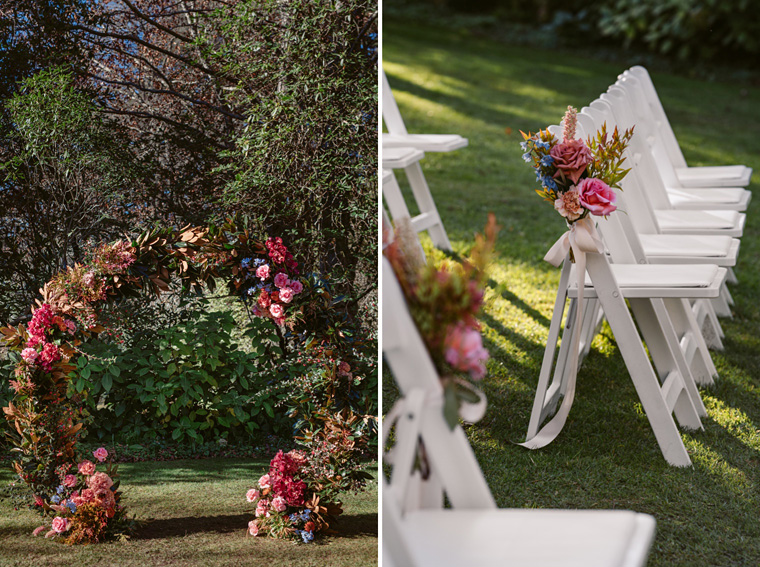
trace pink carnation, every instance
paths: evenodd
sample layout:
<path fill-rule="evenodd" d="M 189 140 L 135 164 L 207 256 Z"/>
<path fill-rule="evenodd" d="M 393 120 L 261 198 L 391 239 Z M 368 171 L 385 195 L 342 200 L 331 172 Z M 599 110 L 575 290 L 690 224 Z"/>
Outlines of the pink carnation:
<path fill-rule="evenodd" d="M 270 268 L 268 264 L 263 264 L 256 269 L 256 276 L 260 278 L 262 281 L 267 279 L 269 277 L 270 273 Z"/>
<path fill-rule="evenodd" d="M 555 209 L 570 222 L 577 220 L 583 213 L 578 191 L 574 188 L 573 188 L 563 193 L 560 193 L 554 203 Z"/>
<path fill-rule="evenodd" d="M 271 487 L 271 483 L 269 474 L 265 474 L 259 479 L 258 483 L 260 488 L 263 489 L 269 488 Z"/>
<path fill-rule="evenodd" d="M 582 140 L 565 140 L 564 142 L 557 144 L 551 148 L 550 153 L 558 170 L 554 175 L 555 178 L 560 176 L 560 172 L 571 179 L 575 185 L 578 181 L 588 165 L 592 160 L 592 155 L 590 150 Z"/>
<path fill-rule="evenodd" d="M 70 526 L 70 523 L 68 519 L 63 517 L 55 517 L 52 522 L 52 530 L 59 534 L 64 532 L 68 530 Z"/>
<path fill-rule="evenodd" d="M 277 288 L 283 288 L 287 286 L 289 282 L 289 279 L 286 273 L 280 272 L 275 275 L 274 279 L 274 283 Z"/>
<path fill-rule="evenodd" d="M 246 496 L 246 500 L 251 503 L 255 501 L 255 500 L 259 498 L 260 494 L 259 490 L 254 489 L 250 489 L 247 493 Z"/>
<path fill-rule="evenodd" d="M 35 348 L 28 347 L 23 349 L 21 353 L 22 358 L 28 363 L 33 364 L 36 360 L 39 354 Z"/>
<path fill-rule="evenodd" d="M 255 520 L 251 520 L 248 525 L 248 530 L 251 536 L 257 536 L 259 532 L 259 529 L 257 524 Z"/>
<path fill-rule="evenodd" d="M 278 512 L 284 512 L 287 508 L 287 504 L 285 500 L 282 496 L 276 496 L 272 502 L 272 508 Z"/>
<path fill-rule="evenodd" d="M 294 294 L 298 294 L 302 292 L 303 288 L 303 286 L 300 281 L 296 280 L 291 280 L 289 286 L 292 290 Z"/>
<path fill-rule="evenodd" d="M 108 453 L 106 449 L 102 447 L 100 447 L 93 452 L 94 457 L 100 462 L 104 462 L 108 456 Z"/>
<path fill-rule="evenodd" d="M 584 206 L 593 214 L 603 216 L 610 214 L 616 210 L 616 196 L 614 192 L 607 184 L 600 180 L 595 178 L 585 178 L 577 186 L 580 202 Z"/>
<path fill-rule="evenodd" d="M 482 338 L 478 329 L 460 323 L 454 327 L 450 328 L 444 341 L 446 361 L 456 369 L 468 372 L 472 378 L 478 380 L 484 378 L 486 370 L 485 362 L 489 357 L 489 353 L 482 347 Z"/>
<path fill-rule="evenodd" d="M 85 476 L 89 476 L 96 472 L 96 465 L 88 460 L 86 460 L 78 464 L 78 471 Z"/>
<path fill-rule="evenodd" d="M 75 475 L 69 474 L 64 477 L 64 478 L 62 482 L 64 486 L 71 488 L 73 488 L 77 483 L 77 479 Z"/>
<path fill-rule="evenodd" d="M 273 317 L 278 318 L 283 317 L 284 313 L 283 307 L 277 303 L 273 303 L 269 308 L 270 313 Z"/>
<path fill-rule="evenodd" d="M 291 302 L 294 296 L 293 290 L 289 287 L 283 287 L 279 292 L 279 297 L 282 302 L 287 304 Z"/>

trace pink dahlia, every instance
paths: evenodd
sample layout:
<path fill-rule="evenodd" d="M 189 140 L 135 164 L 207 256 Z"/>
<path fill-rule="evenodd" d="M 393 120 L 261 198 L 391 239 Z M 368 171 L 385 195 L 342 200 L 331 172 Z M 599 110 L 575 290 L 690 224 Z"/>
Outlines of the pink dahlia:
<path fill-rule="evenodd" d="M 28 363 L 33 364 L 38 357 L 39 353 L 35 348 L 28 347 L 23 349 L 21 353 L 22 358 Z"/>
<path fill-rule="evenodd" d="M 63 485 L 67 487 L 71 488 L 75 487 L 77 483 L 77 479 L 75 475 L 71 474 L 67 474 L 64 478 L 62 482 Z"/>
<path fill-rule="evenodd" d="M 92 489 L 96 492 L 103 490 L 109 490 L 113 485 L 113 481 L 106 473 L 100 472 L 96 472 L 88 478 L 87 483 L 88 487 Z"/>
<path fill-rule="evenodd" d="M 284 512 L 287 508 L 287 504 L 285 500 L 282 496 L 276 496 L 272 501 L 272 507 L 275 511 L 280 512 Z"/>
<path fill-rule="evenodd" d="M 269 474 L 265 474 L 259 479 L 258 483 L 260 488 L 262 489 L 266 489 L 271 487 L 270 475 Z"/>
<path fill-rule="evenodd" d="M 257 536 L 259 532 L 259 529 L 257 524 L 255 520 L 251 520 L 248 525 L 248 530 L 251 536 Z"/>

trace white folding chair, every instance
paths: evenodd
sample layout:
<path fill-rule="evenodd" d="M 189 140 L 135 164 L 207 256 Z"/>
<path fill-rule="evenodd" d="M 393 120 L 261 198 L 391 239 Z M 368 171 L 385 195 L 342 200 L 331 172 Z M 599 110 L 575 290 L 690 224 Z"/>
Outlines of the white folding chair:
<path fill-rule="evenodd" d="M 684 187 L 746 187 L 750 182 L 752 169 L 744 165 L 709 166 L 705 167 L 691 167 L 687 164 L 651 78 L 646 69 L 640 66 L 635 66 L 625 72 L 621 76 L 631 75 L 640 81 L 649 109 L 654 121 L 654 133 L 658 136 L 660 143 L 673 167 L 680 182 Z"/>
<path fill-rule="evenodd" d="M 665 187 L 668 199 L 674 209 L 721 209 L 743 211 L 747 209 L 752 193 L 746 189 L 726 187 L 714 188 L 685 188 L 680 182 L 665 150 L 661 146 L 651 121 L 641 117 L 646 115 L 646 105 L 638 80 L 629 76 L 619 80 L 607 90 L 613 96 L 609 100 L 617 119 L 623 123 L 635 123 L 637 132 L 637 151 L 644 151 L 645 146 L 649 148 L 652 157 L 646 163 L 656 166 L 652 174 L 658 174 L 660 184 Z"/>
<path fill-rule="evenodd" d="M 383 260 L 383 352 L 403 397 L 383 420 L 384 438 L 394 422 L 396 427 L 390 483 L 383 478 L 383 566 L 402 567 L 484 565 L 518 565 L 570 567 L 635 567 L 645 565 L 656 523 L 651 516 L 630 511 L 497 509 L 473 452 L 461 427 L 450 429 L 443 416 L 441 384 L 435 368 L 408 311 L 399 285 L 388 262 Z M 408 497 L 417 460 L 422 460 L 447 496 L 452 508 L 443 509 L 439 500 L 420 507 L 416 496 Z M 424 459 L 418 458 L 421 445 L 425 448 Z"/>

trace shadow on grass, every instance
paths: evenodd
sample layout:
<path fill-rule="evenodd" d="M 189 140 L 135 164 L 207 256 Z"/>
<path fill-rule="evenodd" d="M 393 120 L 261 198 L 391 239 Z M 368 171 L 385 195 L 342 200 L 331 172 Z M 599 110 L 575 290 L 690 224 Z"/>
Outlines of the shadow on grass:
<path fill-rule="evenodd" d="M 208 533 L 226 534 L 236 532 L 244 533 L 249 522 L 252 518 L 250 512 L 246 514 L 158 519 L 141 521 L 132 539 L 137 540 L 151 540 L 184 537 L 191 534 Z M 334 523 L 337 533 L 332 536 L 340 539 L 378 536 L 378 514 L 357 514 L 338 518 Z M 15 535 L 17 531 L 13 530 L 3 530 Z"/>

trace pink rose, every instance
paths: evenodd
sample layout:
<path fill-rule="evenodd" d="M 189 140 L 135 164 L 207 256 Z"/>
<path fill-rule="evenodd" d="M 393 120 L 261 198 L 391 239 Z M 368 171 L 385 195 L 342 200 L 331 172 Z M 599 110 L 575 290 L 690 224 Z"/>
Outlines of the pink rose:
<path fill-rule="evenodd" d="M 289 282 L 288 276 L 284 272 L 280 272 L 275 275 L 274 279 L 274 283 L 277 288 L 283 288 L 287 286 Z"/>
<path fill-rule="evenodd" d="M 108 457 L 108 453 L 106 449 L 102 447 L 100 447 L 93 452 L 94 457 L 100 462 L 104 462 L 107 457 Z"/>
<path fill-rule="evenodd" d="M 94 473 L 96 469 L 96 465 L 88 460 L 86 460 L 78 464 L 78 471 L 82 474 L 86 476 L 90 476 Z"/>
<path fill-rule="evenodd" d="M 268 264 L 264 264 L 260 266 L 259 266 L 256 271 L 256 276 L 260 278 L 262 281 L 268 278 L 270 274 L 270 268 Z"/>
<path fill-rule="evenodd" d="M 271 487 L 271 483 L 269 474 L 265 474 L 259 479 L 258 483 L 260 488 L 263 489 L 269 488 Z"/>
<path fill-rule="evenodd" d="M 283 317 L 284 313 L 283 307 L 279 304 L 273 303 L 269 308 L 270 313 L 273 317 L 278 318 Z"/>
<path fill-rule="evenodd" d="M 564 193 L 559 194 L 557 199 L 554 202 L 555 209 L 570 222 L 577 220 L 583 213 L 578 191 L 574 187 Z"/>
<path fill-rule="evenodd" d="M 292 289 L 288 287 L 283 287 L 279 292 L 279 298 L 282 302 L 287 304 L 291 302 L 294 296 L 294 293 Z"/>
<path fill-rule="evenodd" d="M 554 175 L 555 178 L 559 176 L 561 172 L 571 179 L 574 184 L 577 184 L 580 177 L 585 170 L 587 166 L 592 160 L 592 155 L 590 150 L 582 140 L 569 140 L 555 145 L 551 148 L 550 153 L 558 170 Z"/>
<path fill-rule="evenodd" d="M 70 523 L 68 519 L 63 517 L 55 517 L 52 522 L 52 530 L 59 534 L 64 532 L 68 530 L 70 526 Z"/>
<path fill-rule="evenodd" d="M 295 280 L 291 280 L 289 286 L 295 294 L 297 294 L 301 293 L 303 289 L 303 285 L 299 281 Z"/>
<path fill-rule="evenodd" d="M 255 501 L 255 500 L 259 498 L 260 494 L 259 490 L 254 489 L 251 489 L 247 492 L 246 496 L 246 500 L 251 503 Z"/>
<path fill-rule="evenodd" d="M 63 485 L 67 487 L 72 488 L 77 485 L 77 480 L 75 475 L 69 474 L 64 477 L 63 481 Z"/>
<path fill-rule="evenodd" d="M 257 536 L 259 532 L 259 529 L 257 524 L 255 520 L 251 520 L 248 525 L 248 530 L 251 536 Z"/>
<path fill-rule="evenodd" d="M 22 350 L 21 355 L 24 360 L 30 364 L 34 363 L 38 356 L 38 351 L 34 348 L 29 347 Z"/>
<path fill-rule="evenodd" d="M 579 195 L 580 203 L 588 209 L 592 214 L 604 216 L 616 211 L 616 196 L 614 192 L 607 184 L 600 180 L 595 178 L 586 178 L 581 181 L 577 187 Z"/>
<path fill-rule="evenodd" d="M 263 516 L 268 517 L 269 515 L 268 508 L 269 502 L 265 499 L 263 499 L 258 502 L 255 512 L 255 516 L 258 517 Z"/>
<path fill-rule="evenodd" d="M 278 512 L 284 512 L 287 508 L 287 504 L 285 500 L 282 496 L 276 496 L 272 502 L 272 508 Z"/>
<path fill-rule="evenodd" d="M 460 323 L 454 327 L 450 328 L 444 341 L 446 361 L 456 369 L 468 372 L 472 378 L 478 380 L 484 378 L 486 370 L 485 362 L 489 357 L 489 353 L 482 347 L 482 338 L 478 329 Z"/>

